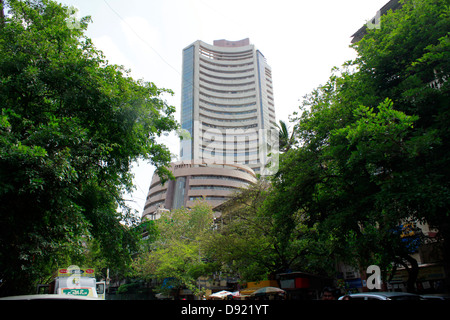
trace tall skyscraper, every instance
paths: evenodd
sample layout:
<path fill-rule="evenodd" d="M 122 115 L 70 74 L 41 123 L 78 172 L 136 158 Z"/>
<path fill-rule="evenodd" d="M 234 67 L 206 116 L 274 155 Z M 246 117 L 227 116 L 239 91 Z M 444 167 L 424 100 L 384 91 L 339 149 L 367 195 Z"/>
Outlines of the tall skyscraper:
<path fill-rule="evenodd" d="M 180 160 L 203 160 L 207 162 L 245 164 L 252 168 L 256 173 L 264 174 L 264 169 L 271 160 L 266 156 L 270 153 L 274 154 L 272 149 L 278 142 L 278 133 L 276 129 L 276 123 L 271 70 L 263 54 L 252 45 L 248 38 L 238 41 L 216 40 L 212 46 L 202 41 L 197 41 L 185 48 L 183 52 L 182 99 L 181 108 L 181 127 L 189 133 L 192 139 L 181 141 Z"/>
<path fill-rule="evenodd" d="M 163 185 L 158 176 L 154 173 L 143 213 L 143 218 L 158 219 L 161 212 L 182 207 L 191 207 L 197 199 L 205 199 L 214 209 L 241 189 L 256 181 L 256 172 L 264 176 L 272 174 L 277 170 L 278 160 L 278 132 L 276 126 L 271 69 L 262 53 L 249 43 L 249 38 L 238 41 L 216 40 L 213 46 L 198 40 L 183 50 L 182 94 L 181 109 L 182 140 L 180 147 L 180 161 L 170 164 L 175 178 Z"/>

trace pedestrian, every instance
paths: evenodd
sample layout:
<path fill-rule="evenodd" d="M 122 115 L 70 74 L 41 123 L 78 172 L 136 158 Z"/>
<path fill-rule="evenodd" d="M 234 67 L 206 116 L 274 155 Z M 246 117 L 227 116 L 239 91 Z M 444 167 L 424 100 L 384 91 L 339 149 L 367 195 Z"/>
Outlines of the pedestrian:
<path fill-rule="evenodd" d="M 334 294 L 333 289 L 329 287 L 325 287 L 322 292 L 322 300 L 335 300 L 335 298 Z"/>

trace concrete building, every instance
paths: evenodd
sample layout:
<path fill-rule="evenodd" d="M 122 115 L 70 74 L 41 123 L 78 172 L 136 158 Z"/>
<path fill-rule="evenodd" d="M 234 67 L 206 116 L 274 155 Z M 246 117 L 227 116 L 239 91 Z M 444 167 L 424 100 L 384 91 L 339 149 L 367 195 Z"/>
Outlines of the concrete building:
<path fill-rule="evenodd" d="M 170 164 L 176 180 L 170 180 L 163 185 L 158 176 L 154 173 L 143 214 L 143 217 L 151 220 L 158 219 L 162 211 L 176 209 L 182 207 L 191 207 L 194 203 L 196 199 L 204 199 L 214 207 L 226 201 L 230 196 L 241 188 L 257 181 L 254 171 L 245 165 L 229 164 L 206 164 L 201 161 L 193 161 L 183 161 Z"/>
<path fill-rule="evenodd" d="M 176 179 L 162 185 L 158 176 L 154 173 L 142 217 L 149 219 L 158 219 L 162 211 L 185 207 L 191 207 L 196 199 L 202 198 L 215 207 L 226 201 L 236 191 L 256 181 L 256 173 L 263 175 L 271 175 L 278 167 L 278 132 L 276 126 L 271 69 L 262 53 L 253 46 L 248 38 L 238 41 L 215 40 L 213 46 L 198 40 L 183 50 L 182 92 L 181 107 L 181 125 L 183 130 L 180 151 L 181 162 L 172 163 L 172 171 Z"/>
<path fill-rule="evenodd" d="M 390 0 L 390 1 L 377 11 L 376 15 L 356 32 L 351 36 L 352 38 L 351 43 L 353 44 L 359 42 L 367 33 L 367 28 L 381 28 L 380 21 L 381 16 L 386 15 L 389 11 L 390 10 L 394 11 L 399 9 L 402 7 L 402 3 L 398 0 Z"/>
<path fill-rule="evenodd" d="M 266 156 L 273 148 L 277 149 L 278 135 L 276 128 L 276 122 L 271 69 L 262 53 L 251 44 L 248 38 L 238 41 L 215 40 L 213 46 L 201 41 L 197 41 L 185 48 L 183 52 L 182 100 L 181 109 L 181 127 L 189 133 L 191 139 L 181 141 L 180 160 L 200 159 L 206 162 L 246 164 L 256 172 L 265 175 L 265 165 L 271 161 Z"/>

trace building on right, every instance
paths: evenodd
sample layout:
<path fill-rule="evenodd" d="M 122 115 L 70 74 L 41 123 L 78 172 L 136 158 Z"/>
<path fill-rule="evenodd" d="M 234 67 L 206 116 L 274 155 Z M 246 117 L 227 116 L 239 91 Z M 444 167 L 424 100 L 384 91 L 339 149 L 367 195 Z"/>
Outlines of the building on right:
<path fill-rule="evenodd" d="M 356 32 L 351 36 L 352 38 L 351 43 L 356 43 L 360 41 L 365 35 L 367 32 L 367 28 L 379 28 L 380 26 L 380 17 L 388 13 L 389 9 L 390 10 L 394 11 L 402 7 L 402 3 L 400 3 L 400 0 L 391 0 L 379 10 L 377 12 L 375 17 L 374 17 L 363 26 Z"/>
<path fill-rule="evenodd" d="M 398 226 L 401 234 L 400 236 L 411 251 L 410 257 L 417 262 L 418 269 L 417 274 L 417 280 L 415 284 L 417 291 L 422 292 L 442 292 L 444 289 L 444 284 L 448 276 L 443 264 L 443 258 L 442 243 L 438 236 L 438 230 L 423 222 L 411 218 L 410 220 L 401 221 Z M 352 35 L 351 43 L 354 44 L 362 40 L 367 34 L 367 29 L 378 29 L 382 28 L 380 18 L 392 11 L 400 10 L 403 6 L 403 1 L 397 0 L 391 0 L 378 10 L 375 17 L 369 21 Z M 342 281 L 344 282 L 346 287 L 361 291 L 365 289 L 364 281 L 364 270 L 359 270 L 338 261 L 337 266 L 337 273 Z M 389 291 L 406 291 L 411 266 L 406 264 L 396 267 L 390 276 L 389 282 L 385 284 L 385 289 Z M 441 85 L 440 79 L 435 79 L 428 84 L 431 88 L 439 89 Z"/>

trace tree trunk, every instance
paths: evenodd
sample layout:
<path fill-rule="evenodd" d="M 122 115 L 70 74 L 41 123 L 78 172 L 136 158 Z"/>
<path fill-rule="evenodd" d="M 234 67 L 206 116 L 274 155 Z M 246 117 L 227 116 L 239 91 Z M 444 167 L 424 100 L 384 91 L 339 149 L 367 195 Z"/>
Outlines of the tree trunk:
<path fill-rule="evenodd" d="M 408 273 L 407 288 L 407 292 L 411 293 L 415 293 L 416 291 L 415 284 L 417 280 L 419 269 L 418 265 L 417 260 L 413 258 L 409 255 L 405 255 L 400 258 L 401 262 L 400 263 L 404 266 Z M 405 261 L 409 262 L 410 266 L 409 267 L 407 263 L 403 262 Z"/>

